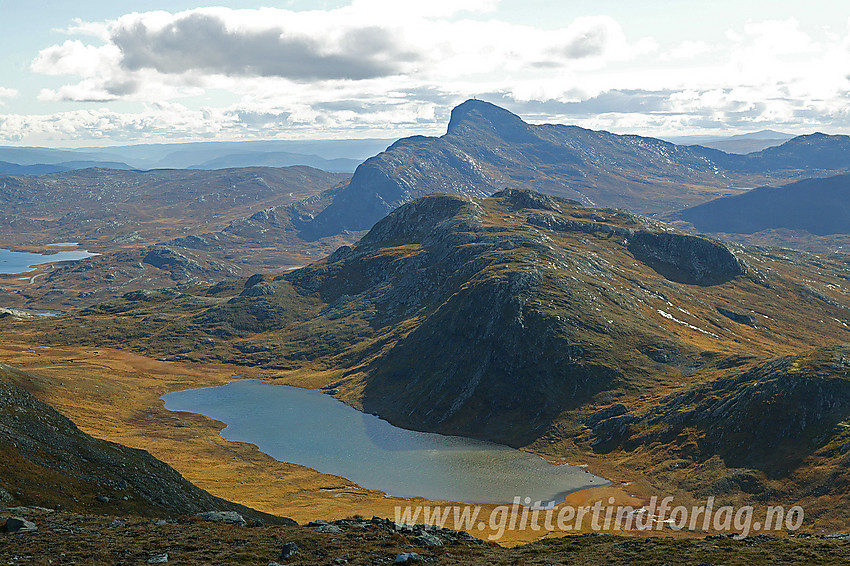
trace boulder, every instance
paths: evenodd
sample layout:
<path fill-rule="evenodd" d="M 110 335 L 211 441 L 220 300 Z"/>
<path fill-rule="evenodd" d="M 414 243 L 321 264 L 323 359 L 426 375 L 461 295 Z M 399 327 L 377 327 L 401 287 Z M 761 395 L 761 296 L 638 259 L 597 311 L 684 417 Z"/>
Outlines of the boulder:
<path fill-rule="evenodd" d="M 208 511 L 196 515 L 206 521 L 242 526 L 246 526 L 247 522 L 242 515 L 234 511 Z"/>
<path fill-rule="evenodd" d="M 5 532 L 12 533 L 23 533 L 36 532 L 38 529 L 35 524 L 23 518 L 17 517 L 9 517 L 5 522 L 3 529 Z"/>
<path fill-rule="evenodd" d="M 329 524 L 325 525 L 321 525 L 314 530 L 318 533 L 333 534 L 339 534 L 343 532 L 341 528 L 335 525 Z"/>
<path fill-rule="evenodd" d="M 433 534 L 426 531 L 415 537 L 412 540 L 416 545 L 421 546 L 442 546 L 443 542 L 440 538 Z"/>
<path fill-rule="evenodd" d="M 279 557 L 280 560 L 287 560 L 299 552 L 299 549 L 296 543 L 292 542 L 288 542 L 283 545 Z"/>

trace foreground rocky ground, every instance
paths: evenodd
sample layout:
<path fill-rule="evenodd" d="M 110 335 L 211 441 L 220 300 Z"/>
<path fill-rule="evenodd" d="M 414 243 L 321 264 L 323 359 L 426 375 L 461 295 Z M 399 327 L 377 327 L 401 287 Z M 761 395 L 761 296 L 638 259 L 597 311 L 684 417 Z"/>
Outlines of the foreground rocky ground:
<path fill-rule="evenodd" d="M 207 564 L 240 565 L 309 564 L 313 565 L 410 563 L 429 564 L 768 564 L 846 564 L 850 559 L 850 535 L 775 537 L 761 535 L 738 540 L 718 534 L 701 539 L 649 538 L 642 539 L 607 535 L 579 535 L 547 540 L 507 550 L 454 531 L 426 531 L 421 527 L 399 527 L 384 519 L 347 519 L 329 523 L 319 522 L 301 526 L 271 526 L 252 521 L 239 524 L 210 521 L 194 516 L 166 519 L 85 515 L 30 507 L 0 509 L 0 526 L 11 516 L 33 523 L 37 531 L 0 532 L 0 564 L 63 565 Z"/>

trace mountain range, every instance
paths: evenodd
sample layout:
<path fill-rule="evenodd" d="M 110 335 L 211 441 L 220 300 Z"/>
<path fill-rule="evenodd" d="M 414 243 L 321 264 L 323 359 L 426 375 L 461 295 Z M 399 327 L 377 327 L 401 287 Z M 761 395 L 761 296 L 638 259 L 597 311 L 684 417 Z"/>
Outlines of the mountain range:
<path fill-rule="evenodd" d="M 34 272 L 31 284 L 5 277 L 6 294 L 0 291 L 0 306 L 54 309 L 88 305 L 133 290 L 208 281 L 306 264 L 344 244 L 350 244 L 393 209 L 413 199 L 438 191 L 482 197 L 507 187 L 528 188 L 590 204 L 598 204 L 652 213 L 679 226 L 751 244 L 791 246 L 818 252 L 844 250 L 850 241 L 844 227 L 823 235 L 826 225 L 840 223 L 844 213 L 839 186 L 843 177 L 818 181 L 850 167 L 847 137 L 818 134 L 796 137 L 778 146 L 746 155 L 733 155 L 697 146 L 679 146 L 651 138 L 618 135 L 561 125 L 530 125 L 505 109 L 475 99 L 455 107 L 445 136 L 404 138 L 361 164 L 352 177 L 302 167 L 132 171 L 98 169 L 3 178 L 0 246 L 45 252 L 44 243 L 72 240 L 102 254 L 79 265 L 57 266 L 46 278 Z M 201 144 L 133 146 L 135 158 L 161 163 L 192 163 L 209 158 L 204 166 L 241 164 L 259 152 L 275 160 L 287 142 L 249 144 Z M 371 146 L 362 141 L 304 142 L 301 147 L 350 155 Z M 828 198 L 812 187 L 822 183 L 831 187 Z M 48 150 L 32 150 L 31 159 L 44 159 Z M 767 203 L 778 194 L 792 194 L 774 205 Z M 790 183 L 788 187 L 769 192 L 766 187 Z M 757 226 L 756 219 L 770 216 L 769 223 Z M 62 159 L 74 152 L 56 150 Z"/>
<path fill-rule="evenodd" d="M 54 164 L 44 164 L 22 165 L 6 162 L 0 162 L 0 176 L 8 176 L 39 175 L 64 172 L 79 169 L 83 169 L 93 167 L 98 167 L 116 169 L 133 169 L 125 163 L 115 162 L 82 161 L 84 162 L 65 162 Z"/>
<path fill-rule="evenodd" d="M 784 143 L 796 136 L 772 130 L 763 130 L 755 132 L 728 136 L 697 135 L 685 136 L 665 137 L 664 139 L 678 145 L 697 145 L 736 154 L 746 154 L 760 151 Z"/>
<path fill-rule="evenodd" d="M 841 425 L 850 391 L 847 380 L 850 260 L 843 256 L 828 259 L 799 252 L 773 252 L 706 239 L 621 210 L 583 207 L 573 201 L 522 190 L 507 190 L 487 198 L 443 194 L 427 196 L 400 207 L 375 225 L 359 242 L 303 269 L 180 291 L 132 293 L 66 317 L 38 323 L 40 337 L 95 347 L 131 343 L 150 356 L 200 363 L 225 362 L 257 366 L 269 371 L 314 371 L 327 376 L 327 388 L 346 401 L 404 427 L 488 439 L 556 454 L 596 452 L 624 465 L 617 474 L 633 473 L 636 460 L 658 488 L 733 498 L 761 492 L 805 502 L 813 516 L 848 521 L 830 502 L 847 496 L 845 430 Z M 709 443 L 711 433 L 738 440 L 727 448 Z M 787 407 L 765 422 L 765 411 L 771 406 Z"/>
<path fill-rule="evenodd" d="M 363 162 L 357 169 L 348 185 L 338 192 L 332 203 L 303 230 L 306 239 L 352 230 L 366 230 L 394 208 L 428 193 L 445 192 L 481 197 L 506 188 L 528 188 L 594 206 L 614 206 L 640 213 L 670 212 L 724 196 L 739 194 L 750 187 L 850 170 L 850 137 L 819 134 L 796 137 L 779 146 L 746 155 L 734 155 L 698 146 L 678 146 L 658 139 L 589 130 L 575 126 L 526 124 L 520 117 L 484 101 L 470 100 L 453 109 L 446 134 L 438 138 L 419 136 L 399 140 L 384 152 Z"/>

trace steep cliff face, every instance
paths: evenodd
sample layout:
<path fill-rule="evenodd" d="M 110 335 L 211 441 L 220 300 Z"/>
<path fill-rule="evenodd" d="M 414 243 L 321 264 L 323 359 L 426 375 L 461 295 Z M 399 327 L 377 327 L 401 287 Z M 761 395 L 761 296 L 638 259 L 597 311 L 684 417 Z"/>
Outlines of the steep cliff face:
<path fill-rule="evenodd" d="M 475 437 L 496 439 L 518 445 L 525 444 L 538 436 L 561 413 L 579 406 L 601 391 L 623 385 L 626 370 L 632 377 L 647 370 L 636 359 L 624 359 L 620 365 L 587 344 L 594 330 L 565 323 L 558 316 L 538 308 L 537 301 L 552 296 L 545 290 L 547 276 L 531 270 L 503 274 L 476 274 L 370 366 L 363 402 L 365 409 L 412 428 L 445 432 L 459 431 Z"/>

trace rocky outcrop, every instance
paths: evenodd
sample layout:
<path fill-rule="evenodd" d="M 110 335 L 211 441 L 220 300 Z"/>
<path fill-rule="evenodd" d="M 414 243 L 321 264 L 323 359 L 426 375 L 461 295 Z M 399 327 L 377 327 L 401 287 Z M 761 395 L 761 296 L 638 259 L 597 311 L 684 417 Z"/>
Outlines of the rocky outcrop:
<path fill-rule="evenodd" d="M 753 315 L 741 313 L 731 309 L 717 306 L 718 313 L 740 324 L 744 324 L 750 326 L 756 326 L 756 319 Z"/>
<path fill-rule="evenodd" d="M 244 517 L 241 514 L 234 511 L 207 511 L 197 514 L 197 516 L 206 521 L 239 526 L 245 526 L 248 524 Z"/>
<path fill-rule="evenodd" d="M 671 230 L 661 231 L 650 231 L 639 228 L 652 223 L 635 217 L 626 217 L 635 227 L 628 227 L 609 222 L 605 216 L 597 213 L 581 220 L 565 218 L 548 212 L 529 215 L 527 222 L 532 225 L 561 232 L 577 232 L 589 234 L 615 235 L 622 237 L 632 255 L 669 280 L 681 283 L 697 285 L 714 285 L 726 282 L 745 273 L 744 267 L 727 246 L 720 242 Z M 546 202 L 527 207 L 553 210 Z"/>
<path fill-rule="evenodd" d="M 23 534 L 36 532 L 38 528 L 34 523 L 23 518 L 14 516 L 6 519 L 4 523 L 0 528 L 3 532 Z"/>
<path fill-rule="evenodd" d="M 581 232 L 589 234 L 597 233 L 608 234 L 615 234 L 629 238 L 633 236 L 634 230 L 627 228 L 606 223 L 603 218 L 598 218 L 602 221 L 586 220 L 576 220 L 559 218 L 551 214 L 536 214 L 528 217 L 527 222 L 532 225 L 552 230 L 563 232 Z"/>
<path fill-rule="evenodd" d="M 621 405 L 615 405 L 588 418 L 585 424 L 594 430 L 596 448 L 605 452 L 616 446 L 629 448 L 680 441 L 691 431 L 701 431 L 699 442 L 689 451 L 679 453 L 699 462 L 719 454 L 729 468 L 754 468 L 772 475 L 784 475 L 793 470 L 803 458 L 825 449 L 839 456 L 850 451 L 844 428 L 839 426 L 850 414 L 850 344 L 819 349 L 800 356 L 786 356 L 689 387 L 664 399 L 656 406 L 644 412 L 636 413 Z"/>
<path fill-rule="evenodd" d="M 561 208 L 557 202 L 560 201 L 573 205 L 582 205 L 577 201 L 571 200 L 557 199 L 545 194 L 533 191 L 525 190 L 507 189 L 493 194 L 492 197 L 503 199 L 513 210 L 530 209 L 543 210 L 555 212 L 561 212 Z"/>
<path fill-rule="evenodd" d="M 743 266 L 724 244 L 701 237 L 676 233 L 660 233 L 637 231 L 631 237 L 628 248 L 635 258 L 649 266 L 667 279 L 681 283 L 706 286 L 724 283 L 744 273 Z"/>
<path fill-rule="evenodd" d="M 169 271 L 182 271 L 199 270 L 200 266 L 197 262 L 189 258 L 185 255 L 170 248 L 162 246 L 152 247 L 142 261 L 155 267 Z"/>

